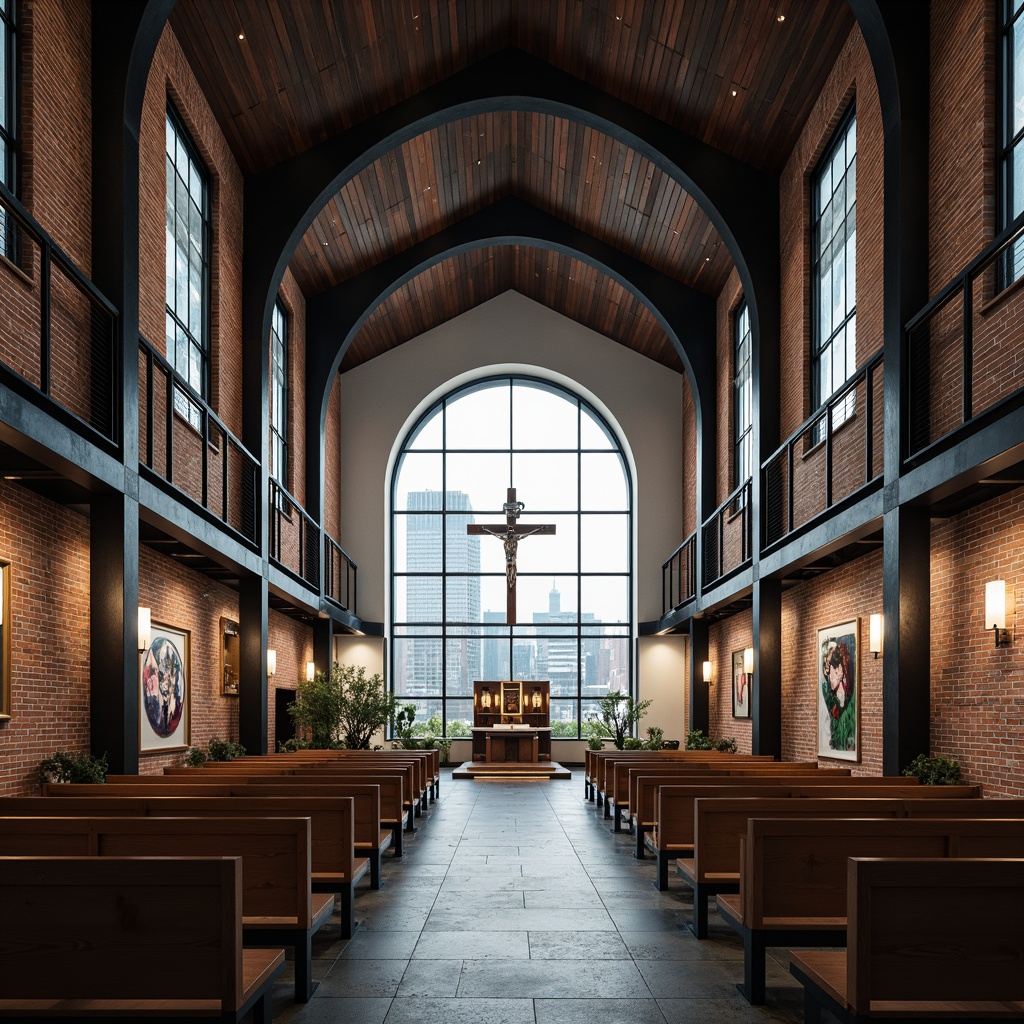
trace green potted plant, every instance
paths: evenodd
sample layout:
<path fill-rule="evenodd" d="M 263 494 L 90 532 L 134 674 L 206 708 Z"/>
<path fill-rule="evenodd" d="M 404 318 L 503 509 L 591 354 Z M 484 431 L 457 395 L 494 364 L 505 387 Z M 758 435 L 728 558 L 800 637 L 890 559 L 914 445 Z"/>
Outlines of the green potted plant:
<path fill-rule="evenodd" d="M 712 742 L 709 736 L 705 736 L 702 729 L 696 729 L 688 732 L 685 742 L 685 750 L 712 750 Z"/>
<path fill-rule="evenodd" d="M 588 749 L 595 751 L 603 749 L 605 739 L 609 737 L 608 731 L 603 724 L 591 716 L 581 725 L 581 735 L 587 741 Z"/>
<path fill-rule="evenodd" d="M 664 730 L 658 727 L 648 727 L 646 731 L 648 737 L 644 745 L 644 749 L 655 750 L 660 750 L 664 748 Z"/>
<path fill-rule="evenodd" d="M 38 768 L 38 777 L 42 785 L 53 782 L 79 784 L 104 783 L 108 768 L 107 753 L 97 758 L 88 753 L 73 753 L 58 751 L 52 756 L 43 760 Z"/>
<path fill-rule="evenodd" d="M 941 755 L 929 756 L 920 753 L 901 773 L 905 776 L 919 778 L 922 784 L 933 785 L 955 785 L 961 782 L 962 768 L 959 762 Z"/>
<path fill-rule="evenodd" d="M 184 757 L 184 765 L 191 767 L 200 767 L 208 761 L 219 762 L 224 762 L 245 756 L 246 750 L 243 745 L 224 740 L 212 738 L 205 748 L 198 746 L 189 748 Z"/>
<path fill-rule="evenodd" d="M 289 712 L 297 728 L 302 730 L 312 749 L 328 749 L 340 747 L 355 749 L 369 749 L 373 734 L 391 720 L 395 713 L 396 697 L 384 690 L 382 677 L 378 674 L 367 677 L 365 668 L 335 663 L 329 672 L 317 672 L 311 681 L 299 682 L 295 700 L 289 707 Z"/>
<path fill-rule="evenodd" d="M 613 738 L 617 749 L 624 749 L 625 738 L 639 722 L 652 702 L 651 700 L 637 701 L 631 696 L 621 691 L 607 694 L 599 700 L 599 704 L 602 723 Z"/>

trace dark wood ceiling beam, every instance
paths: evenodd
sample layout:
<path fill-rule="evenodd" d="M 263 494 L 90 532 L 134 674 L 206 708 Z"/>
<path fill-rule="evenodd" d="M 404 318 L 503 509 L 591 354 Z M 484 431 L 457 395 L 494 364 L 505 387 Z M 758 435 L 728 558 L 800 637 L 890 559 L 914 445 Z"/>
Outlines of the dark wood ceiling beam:
<path fill-rule="evenodd" d="M 322 500 L 317 488 L 321 475 L 322 443 L 330 387 L 347 348 L 365 321 L 386 296 L 427 269 L 463 251 L 494 245 L 531 245 L 573 256 L 605 273 L 643 301 L 666 332 L 686 368 L 693 388 L 698 422 L 715 423 L 715 301 L 518 198 L 508 197 L 307 302 L 306 375 L 306 481 L 312 509 Z M 703 465 L 714 466 L 713 429 L 698 432 L 708 441 L 701 451 Z"/>

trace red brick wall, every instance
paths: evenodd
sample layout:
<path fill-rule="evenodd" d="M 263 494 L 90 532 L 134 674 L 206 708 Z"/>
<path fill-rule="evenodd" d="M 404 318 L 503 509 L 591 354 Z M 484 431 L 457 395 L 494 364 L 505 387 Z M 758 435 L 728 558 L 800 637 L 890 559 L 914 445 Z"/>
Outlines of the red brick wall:
<path fill-rule="evenodd" d="M 995 94 L 996 12 L 994 0 L 938 0 L 931 4 L 930 46 L 929 249 L 929 294 L 935 294 L 994 237 L 997 213 L 995 148 L 998 99 Z"/>
<path fill-rule="evenodd" d="M 950 519 L 933 521 L 931 537 L 931 753 L 953 757 L 962 762 L 966 782 L 981 783 L 987 796 L 1024 796 L 1024 673 L 1020 653 L 1024 638 L 1018 631 L 1024 595 L 1020 555 L 1024 542 L 1024 489 L 1020 489 Z M 1015 595 L 1018 613 L 1006 623 L 1013 628 L 1011 647 L 995 648 L 992 631 L 984 629 L 984 584 L 1002 578 Z"/>
<path fill-rule="evenodd" d="M 709 630 L 709 658 L 712 662 L 714 682 L 709 692 L 709 731 L 712 738 L 736 738 L 739 753 L 751 753 L 752 719 L 733 718 L 732 687 L 732 653 L 752 646 L 752 613 L 748 611 L 733 616 L 715 624 Z"/>
<path fill-rule="evenodd" d="M 305 417 L 306 399 L 305 376 L 306 350 L 305 346 L 306 330 L 306 312 L 305 299 L 290 270 L 286 270 L 280 290 L 280 297 L 288 315 L 288 377 L 289 399 L 287 430 L 287 439 L 289 451 L 287 479 L 281 481 L 302 506 L 306 508 L 305 457 Z"/>
<path fill-rule="evenodd" d="M 11 601 L 4 611 L 11 643 L 11 719 L 0 724 L 0 795 L 38 795 L 37 771 L 40 762 L 57 751 L 84 752 L 89 750 L 89 689 L 90 653 L 89 610 L 89 526 L 87 518 L 35 495 L 11 482 L 0 481 L 0 560 L 10 561 Z"/>
<path fill-rule="evenodd" d="M 882 346 L 883 310 L 882 267 L 883 167 L 883 130 L 878 96 L 870 60 L 859 29 L 855 27 L 807 122 L 781 176 L 780 183 L 781 289 L 780 357 L 781 380 L 780 439 L 763 439 L 765 458 L 810 415 L 809 355 L 811 340 L 810 295 L 810 179 L 839 122 L 853 99 L 857 101 L 857 363 L 859 367 Z"/>
<path fill-rule="evenodd" d="M 172 100 L 210 174 L 212 238 L 211 261 L 211 406 L 236 436 L 241 434 L 241 258 L 243 213 L 241 172 L 170 28 L 166 29 L 157 48 L 145 93 L 140 140 L 140 331 L 158 351 L 165 355 L 165 116 L 168 99 Z"/>
<path fill-rule="evenodd" d="M 860 764 L 824 758 L 823 764 L 849 766 L 859 775 L 878 775 L 882 773 L 882 662 L 868 653 L 869 615 L 882 612 L 882 556 L 880 550 L 784 592 L 782 607 L 782 700 L 783 704 L 782 743 L 783 758 L 787 760 L 815 760 L 817 756 L 818 684 L 819 675 L 817 633 L 819 629 L 859 619 L 857 692 L 859 700 Z"/>

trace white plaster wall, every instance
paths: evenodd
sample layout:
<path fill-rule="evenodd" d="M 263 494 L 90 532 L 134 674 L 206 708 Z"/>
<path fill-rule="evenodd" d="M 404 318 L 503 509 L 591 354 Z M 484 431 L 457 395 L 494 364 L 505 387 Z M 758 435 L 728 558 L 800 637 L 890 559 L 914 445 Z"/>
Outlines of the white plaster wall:
<path fill-rule="evenodd" d="M 684 636 L 649 636 L 638 639 L 638 663 L 637 670 L 639 699 L 654 701 L 640 724 L 638 732 L 641 738 L 646 739 L 646 728 L 651 727 L 663 728 L 665 740 L 678 739 L 683 745 L 687 734 L 687 696 L 686 675 L 688 650 L 687 646 L 688 638 Z"/>
<path fill-rule="evenodd" d="M 346 550 L 358 565 L 358 615 L 367 621 L 387 621 L 388 464 L 394 445 L 426 400 L 454 380 L 484 369 L 496 373 L 508 366 L 546 368 L 578 383 L 586 396 L 593 395 L 618 425 L 635 462 L 637 620 L 656 620 L 661 615 L 661 564 L 680 543 L 681 473 L 681 404 L 682 376 L 510 290 L 445 324 L 341 376 L 341 537 Z"/>

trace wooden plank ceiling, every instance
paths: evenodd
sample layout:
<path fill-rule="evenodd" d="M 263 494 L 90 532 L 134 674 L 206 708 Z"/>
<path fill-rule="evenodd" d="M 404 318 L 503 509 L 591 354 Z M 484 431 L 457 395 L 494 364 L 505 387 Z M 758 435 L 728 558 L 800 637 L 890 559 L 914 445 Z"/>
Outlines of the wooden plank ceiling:
<path fill-rule="evenodd" d="M 508 46 L 515 46 L 719 149 L 770 173 L 781 169 L 854 22 L 845 0 L 218 0 L 178 0 L 171 24 L 244 173 L 252 174 L 295 155 Z M 733 267 L 732 258 L 705 214 L 676 182 L 631 148 L 590 127 L 546 114 L 502 111 L 470 117 L 428 131 L 384 155 L 343 186 L 312 223 L 289 265 L 307 298 L 329 289 L 506 196 L 514 195 L 685 284 L 717 296 Z M 387 298 L 365 324 L 346 356 L 343 369 L 357 365 L 511 287 L 669 367 L 682 369 L 674 350 L 652 313 L 607 275 L 564 255 L 513 245 L 466 252 L 425 272 Z"/>

